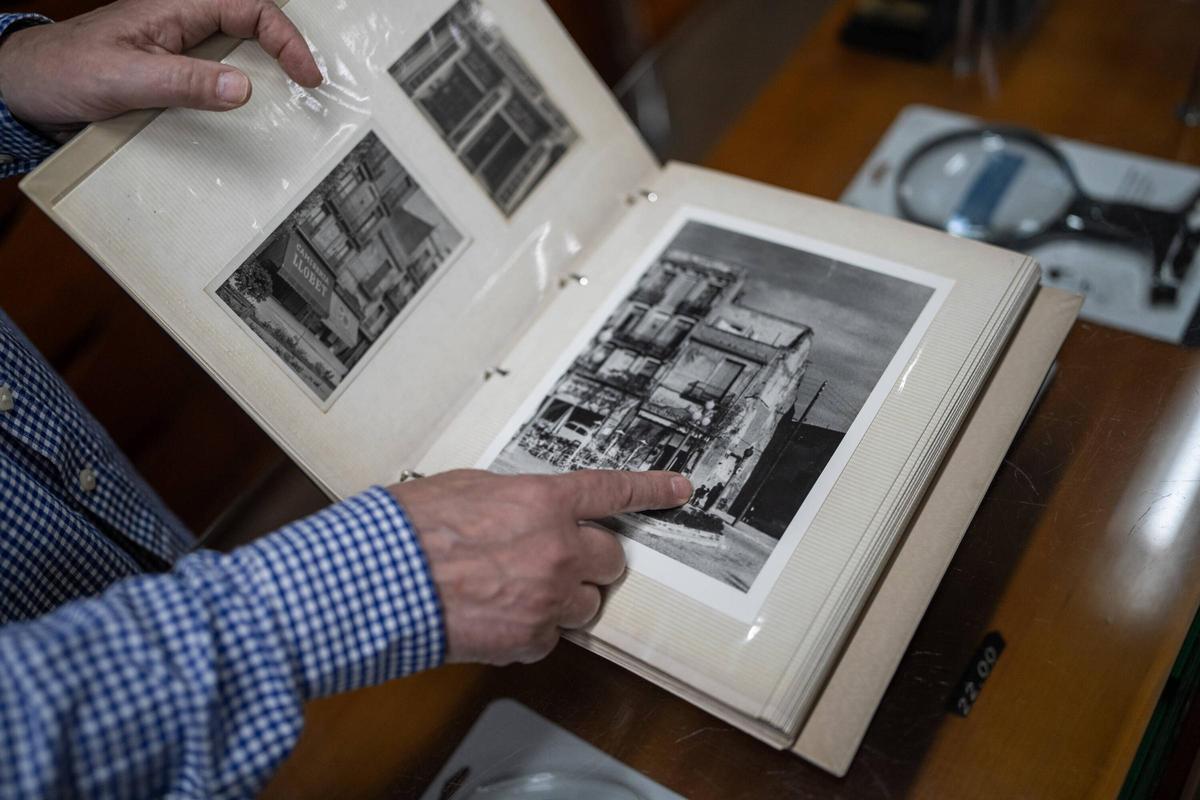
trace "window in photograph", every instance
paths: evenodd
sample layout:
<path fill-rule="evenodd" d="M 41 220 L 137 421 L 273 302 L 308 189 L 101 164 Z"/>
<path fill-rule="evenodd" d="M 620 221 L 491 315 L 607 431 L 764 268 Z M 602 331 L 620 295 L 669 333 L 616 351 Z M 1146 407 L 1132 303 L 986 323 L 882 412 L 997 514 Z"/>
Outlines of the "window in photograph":
<path fill-rule="evenodd" d="M 514 213 L 548 173 L 580 137 L 484 11 L 477 0 L 460 0 L 388 69 L 390 73 L 505 215 Z"/>

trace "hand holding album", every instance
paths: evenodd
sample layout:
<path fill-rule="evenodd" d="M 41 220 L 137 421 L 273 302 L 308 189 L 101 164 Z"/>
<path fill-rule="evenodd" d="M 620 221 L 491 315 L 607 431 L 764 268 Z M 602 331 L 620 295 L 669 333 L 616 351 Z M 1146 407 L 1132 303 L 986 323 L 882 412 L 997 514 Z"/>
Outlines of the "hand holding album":
<path fill-rule="evenodd" d="M 9 112 L 25 124 L 48 135 L 67 134 L 88 122 L 108 119 L 136 108 L 182 107 L 223 111 L 243 105 L 253 90 L 244 73 L 223 64 L 180 55 L 218 31 L 242 39 L 256 39 L 293 81 L 307 87 L 318 86 L 323 78 L 299 31 L 274 3 L 263 0 L 203 0 L 186 19 L 174 8 L 152 0 L 124 0 L 50 26 L 36 25 L 10 33 L 0 54 L 0 80 Z"/>

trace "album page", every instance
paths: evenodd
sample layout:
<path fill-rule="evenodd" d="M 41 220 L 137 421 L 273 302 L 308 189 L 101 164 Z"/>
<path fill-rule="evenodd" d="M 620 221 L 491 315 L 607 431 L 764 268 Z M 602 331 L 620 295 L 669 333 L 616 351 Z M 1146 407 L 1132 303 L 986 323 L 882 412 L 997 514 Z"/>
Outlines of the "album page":
<path fill-rule="evenodd" d="M 803 727 L 792 751 L 838 776 L 845 774 L 932 598 L 1009 448 L 1053 373 L 1054 360 L 1078 314 L 1083 298 L 1059 289 L 1042 286 L 1035 297 L 959 431 L 930 489 L 926 492 L 870 600 Z"/>
<path fill-rule="evenodd" d="M 508 472 L 552 472 L 580 468 L 675 469 L 689 475 L 697 491 L 685 508 L 606 521 L 622 536 L 631 569 L 586 637 L 608 655 L 640 663 L 642 672 L 682 692 L 683 685 L 764 724 L 757 734 L 782 745 L 798 723 L 785 697 L 795 683 L 819 676 L 817 667 L 795 676 L 792 663 L 826 655 L 815 637 L 829 635 L 831 609 L 861 586 L 859 571 L 900 533 L 905 482 L 929 460 L 948 413 L 965 413 L 963 386 L 994 339 L 1013 327 L 1018 294 L 1032 292 L 1037 269 L 1022 256 L 695 167 L 671 164 L 607 240 L 580 267 L 587 282 L 561 294 L 508 357 L 505 376 L 486 384 L 431 449 L 422 472 L 466 463 Z"/>
<path fill-rule="evenodd" d="M 174 109 L 163 112 L 98 164 L 83 163 L 70 144 L 28 181 L 36 200 L 229 391 L 326 490 L 342 496 L 410 470 L 447 419 L 474 391 L 519 335 L 561 289 L 562 279 L 627 208 L 627 198 L 658 166 L 629 122 L 544 4 L 518 0 L 347 0 L 339 4 L 293 0 L 284 9 L 308 38 L 327 81 L 311 92 L 291 82 L 254 41 L 240 44 L 224 60 L 249 74 L 255 90 L 247 107 L 222 114 Z M 65 186 L 47 197 L 42 186 Z"/>

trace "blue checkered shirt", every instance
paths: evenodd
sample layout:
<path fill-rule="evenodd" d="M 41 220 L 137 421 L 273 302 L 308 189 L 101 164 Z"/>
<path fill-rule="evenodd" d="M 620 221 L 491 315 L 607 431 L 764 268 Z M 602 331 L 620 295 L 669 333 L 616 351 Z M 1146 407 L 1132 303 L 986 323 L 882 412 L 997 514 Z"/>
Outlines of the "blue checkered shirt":
<path fill-rule="evenodd" d="M 290 750 L 301 729 L 303 702 L 384 681 L 441 664 L 446 646 L 441 609 L 424 554 L 404 511 L 388 491 L 377 487 L 226 555 L 193 550 L 193 539 L 142 481 L 91 417 L 9 321 L 0 313 L 0 684 L 0 797 L 242 797 L 255 795 Z M 16 126 L 0 104 L 0 153 L 26 153 L 7 172 L 31 166 L 45 153 L 32 132 Z M 12 17 L 0 14 L 0 34 Z"/>

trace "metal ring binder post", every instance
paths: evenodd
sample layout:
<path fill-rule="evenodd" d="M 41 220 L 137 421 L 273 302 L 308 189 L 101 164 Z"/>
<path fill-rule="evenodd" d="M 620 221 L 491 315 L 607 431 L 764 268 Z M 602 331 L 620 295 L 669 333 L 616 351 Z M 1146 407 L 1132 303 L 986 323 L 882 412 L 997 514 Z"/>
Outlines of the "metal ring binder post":
<path fill-rule="evenodd" d="M 632 205 L 636 203 L 639 197 L 643 198 L 650 203 L 654 203 L 658 201 L 660 195 L 651 190 L 641 189 L 635 194 L 627 195 L 626 202 L 628 205 Z"/>
<path fill-rule="evenodd" d="M 570 274 L 561 278 L 559 283 L 560 288 L 564 288 L 573 282 L 581 286 L 587 286 L 589 282 L 589 278 L 584 275 L 576 273 L 570 273 Z"/>

